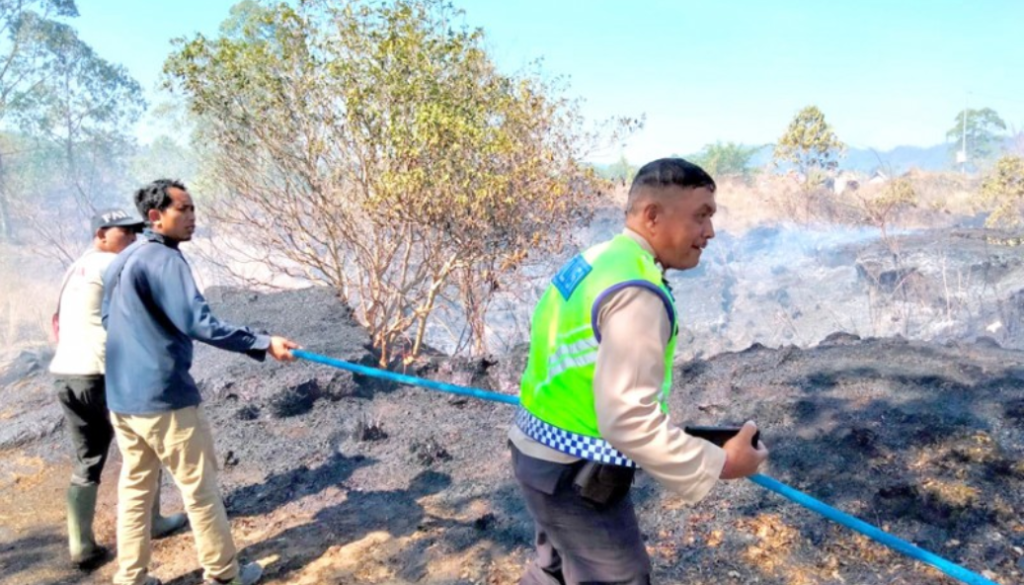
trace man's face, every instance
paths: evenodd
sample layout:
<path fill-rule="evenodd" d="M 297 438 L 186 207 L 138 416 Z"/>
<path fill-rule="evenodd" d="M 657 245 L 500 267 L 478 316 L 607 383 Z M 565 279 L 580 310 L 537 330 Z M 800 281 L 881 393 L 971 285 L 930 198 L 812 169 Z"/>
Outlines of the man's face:
<path fill-rule="evenodd" d="M 190 241 L 195 229 L 195 207 L 190 195 L 186 191 L 173 187 L 168 190 L 168 194 L 171 199 L 171 203 L 164 211 L 150 210 L 149 216 L 154 232 L 177 241 Z"/>
<path fill-rule="evenodd" d="M 136 233 L 133 228 L 123 227 L 112 227 L 101 229 L 98 234 L 100 242 L 99 246 L 103 251 L 115 253 L 119 253 L 135 241 L 136 237 Z"/>
<path fill-rule="evenodd" d="M 668 187 L 676 192 L 667 193 L 660 200 L 660 211 L 654 219 L 648 219 L 648 226 L 651 232 L 651 244 L 655 251 L 655 256 L 666 269 L 684 270 L 696 267 L 700 260 L 702 251 L 715 234 L 712 222 L 712 218 L 717 208 L 713 192 L 706 187 L 694 188 Z"/>

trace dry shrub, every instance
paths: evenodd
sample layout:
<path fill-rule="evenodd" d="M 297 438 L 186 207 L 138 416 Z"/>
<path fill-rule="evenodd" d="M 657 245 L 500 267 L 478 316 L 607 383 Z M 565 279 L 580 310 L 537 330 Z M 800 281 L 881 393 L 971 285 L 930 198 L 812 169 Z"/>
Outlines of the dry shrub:
<path fill-rule="evenodd" d="M 906 213 L 904 218 L 909 227 L 932 227 L 946 225 L 956 218 L 970 217 L 976 215 L 984 210 L 984 205 L 978 194 L 980 186 L 979 178 L 950 172 L 928 172 L 913 170 L 906 174 L 917 194 L 919 203 L 917 208 Z"/>
<path fill-rule="evenodd" d="M 715 227 L 738 235 L 758 225 L 782 223 L 835 223 L 847 225 L 878 225 L 864 209 L 864 203 L 884 199 L 892 181 L 873 183 L 864 178 L 857 190 L 849 190 L 838 196 L 824 187 L 808 187 L 793 176 L 764 172 L 750 180 L 728 177 L 716 178 L 718 189 L 716 194 L 719 210 L 715 218 Z M 974 216 L 986 210 L 985 202 L 980 196 L 980 178 L 952 172 L 928 172 L 913 170 L 896 179 L 912 189 L 916 201 L 914 205 L 899 205 L 886 216 L 886 225 L 896 229 L 919 229 L 951 226 L 956 220 Z M 629 190 L 626 184 L 617 188 L 611 196 L 616 204 L 624 205 Z"/>
<path fill-rule="evenodd" d="M 58 268 L 36 258 L 31 257 L 19 247 L 7 244 L 0 244 L 0 344 L 7 349 L 16 349 L 46 342 L 50 335 L 50 317 L 56 308 L 60 277 Z"/>
<path fill-rule="evenodd" d="M 718 183 L 717 200 L 719 210 L 715 218 L 716 228 L 735 233 L 742 233 L 753 227 L 767 223 L 794 221 L 790 192 L 798 186 L 788 177 L 766 174 L 760 176 L 753 182 L 725 179 Z"/>

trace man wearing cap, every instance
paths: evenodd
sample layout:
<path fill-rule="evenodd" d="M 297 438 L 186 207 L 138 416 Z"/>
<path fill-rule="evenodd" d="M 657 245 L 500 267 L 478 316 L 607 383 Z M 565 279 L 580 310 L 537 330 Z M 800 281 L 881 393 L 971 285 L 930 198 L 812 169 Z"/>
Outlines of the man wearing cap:
<path fill-rule="evenodd" d="M 536 558 L 523 575 L 520 584 L 649 584 L 651 567 L 629 493 L 636 468 L 641 469 L 666 488 L 691 504 L 702 499 L 719 480 L 751 476 L 768 456 L 763 444 L 751 445 L 757 427 L 750 421 L 722 448 L 686 433 L 670 422 L 667 409 L 678 328 L 676 302 L 662 272 L 667 269 L 686 270 L 697 266 L 707 243 L 714 237 L 715 182 L 703 169 L 680 158 L 651 161 L 639 170 L 628 193 L 624 232 L 573 257 L 555 276 L 533 313 L 529 358 L 521 382 L 521 405 L 509 434 L 514 472 L 535 525 Z"/>
<path fill-rule="evenodd" d="M 110 444 L 114 436 L 105 397 L 105 356 L 106 332 L 101 323 L 102 276 L 117 254 L 134 242 L 143 222 L 137 217 L 121 209 L 108 209 L 96 213 L 91 221 L 93 238 L 92 247 L 70 266 L 64 278 L 54 321 L 58 347 L 49 369 L 54 376 L 58 399 L 64 412 L 66 425 L 74 450 L 74 463 L 67 499 L 69 551 L 73 562 L 83 568 L 89 568 L 107 556 L 107 549 L 96 543 L 92 528 L 98 489 Z M 158 497 L 153 507 L 155 519 L 151 533 L 158 537 L 169 534 L 186 524 L 185 514 L 160 517 Z"/>

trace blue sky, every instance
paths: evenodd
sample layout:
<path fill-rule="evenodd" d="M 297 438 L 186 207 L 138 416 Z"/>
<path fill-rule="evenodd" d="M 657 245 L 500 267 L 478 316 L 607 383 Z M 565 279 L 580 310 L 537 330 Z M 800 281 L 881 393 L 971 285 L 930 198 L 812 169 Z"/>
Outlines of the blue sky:
<path fill-rule="evenodd" d="M 646 115 L 646 129 L 632 136 L 623 150 L 615 146 L 593 154 L 593 160 L 612 160 L 624 153 L 634 163 L 673 153 L 691 153 L 716 140 L 758 144 L 774 142 L 800 107 L 813 103 L 821 108 L 841 139 L 853 146 L 888 149 L 901 145 L 930 146 L 941 142 L 965 102 L 971 107 L 992 106 L 1011 126 L 1024 129 L 1024 0 L 1014 0 L 850 0 L 841 3 L 804 0 L 749 1 L 633 0 L 454 0 L 466 13 L 466 23 L 484 28 L 491 54 L 505 71 L 513 72 L 542 57 L 544 73 L 568 77 L 570 95 L 584 98 L 584 114 L 595 122 L 616 115 Z M 213 35 L 234 1 L 228 0 L 78 0 L 81 17 L 73 22 L 83 38 L 108 60 L 124 64 L 149 91 L 155 87 L 172 38 L 197 32 Z M 144 141 L 153 133 L 143 124 L 138 132 Z"/>

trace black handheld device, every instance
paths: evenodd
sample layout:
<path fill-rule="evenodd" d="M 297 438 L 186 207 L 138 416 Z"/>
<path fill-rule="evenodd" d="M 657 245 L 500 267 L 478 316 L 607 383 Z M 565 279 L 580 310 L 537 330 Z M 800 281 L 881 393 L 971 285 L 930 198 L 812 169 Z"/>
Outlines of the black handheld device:
<path fill-rule="evenodd" d="M 740 432 L 741 427 L 723 426 L 685 426 L 684 430 L 687 434 L 707 440 L 721 447 L 730 439 Z M 757 448 L 760 436 L 760 432 L 758 429 L 752 437 L 752 447 Z"/>

